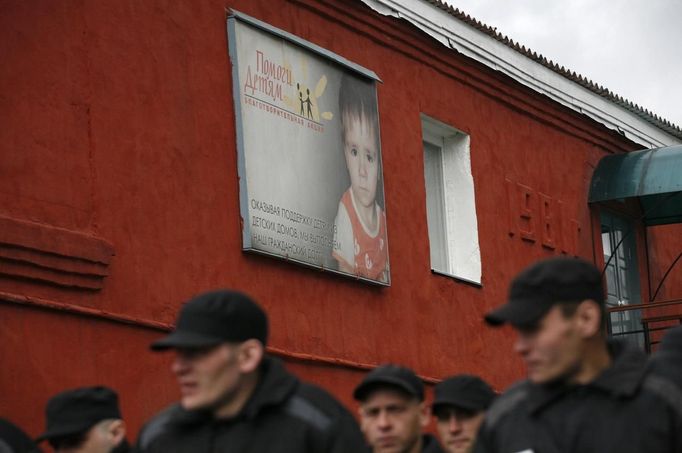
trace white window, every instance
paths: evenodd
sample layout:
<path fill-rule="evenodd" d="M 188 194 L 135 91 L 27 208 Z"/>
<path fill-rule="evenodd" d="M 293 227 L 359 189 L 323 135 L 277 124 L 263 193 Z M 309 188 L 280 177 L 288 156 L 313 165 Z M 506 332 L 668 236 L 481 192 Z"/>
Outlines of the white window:
<path fill-rule="evenodd" d="M 481 264 L 475 205 L 474 187 L 470 161 L 470 136 L 434 119 L 421 114 L 423 135 L 427 217 L 432 271 L 479 284 L 481 283 Z"/>

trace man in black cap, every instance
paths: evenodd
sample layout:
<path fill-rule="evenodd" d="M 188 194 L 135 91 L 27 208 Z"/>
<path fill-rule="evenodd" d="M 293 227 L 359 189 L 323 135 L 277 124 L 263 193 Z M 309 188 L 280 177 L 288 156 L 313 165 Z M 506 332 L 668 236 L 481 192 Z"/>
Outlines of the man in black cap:
<path fill-rule="evenodd" d="M 38 437 L 38 441 L 47 440 L 56 453 L 124 453 L 129 451 L 130 447 L 126 439 L 126 427 L 120 412 L 117 394 L 112 389 L 101 386 L 79 388 L 62 392 L 49 399 L 46 409 L 46 431 Z"/>
<path fill-rule="evenodd" d="M 424 387 L 421 379 L 409 368 L 391 364 L 387 364 L 376 368 L 366 375 L 354 391 L 353 397 L 360 403 L 361 428 L 373 453 L 439 453 L 443 451 L 435 438 L 427 434 L 422 434 L 422 430 L 428 424 L 430 415 L 429 408 L 424 401 Z"/>
<path fill-rule="evenodd" d="M 479 428 L 483 420 L 486 411 L 496 397 L 492 388 L 478 376 L 463 374 L 450 377 L 436 385 L 434 390 L 435 396 L 432 405 L 432 410 L 437 422 L 437 430 L 444 450 L 450 453 L 468 453 L 472 451 Z"/>
<path fill-rule="evenodd" d="M 175 350 L 175 358 L 172 368 L 180 387 L 180 402 L 161 412 L 144 427 L 138 439 L 138 450 L 144 453 L 204 452 L 239 453 L 339 453 L 354 452 L 363 448 L 362 436 L 355 420 L 345 408 L 321 388 L 302 382 L 286 371 L 281 362 L 265 353 L 268 334 L 268 322 L 265 312 L 247 296 L 235 291 L 220 290 L 199 295 L 184 305 L 180 312 L 175 331 L 151 345 L 153 350 Z"/>
<path fill-rule="evenodd" d="M 488 314 L 485 320 L 492 325 L 510 323 L 518 333 L 515 349 L 525 363 L 528 379 L 514 386 L 496 400 L 487 413 L 476 442 L 475 452 L 574 452 L 663 453 L 682 452 L 682 395 L 676 386 L 661 377 L 646 372 L 646 358 L 642 352 L 629 348 L 626 344 L 607 341 L 605 325 L 605 305 L 601 274 L 595 266 L 585 260 L 566 257 L 556 257 L 538 262 L 525 269 L 512 281 L 507 304 Z"/>

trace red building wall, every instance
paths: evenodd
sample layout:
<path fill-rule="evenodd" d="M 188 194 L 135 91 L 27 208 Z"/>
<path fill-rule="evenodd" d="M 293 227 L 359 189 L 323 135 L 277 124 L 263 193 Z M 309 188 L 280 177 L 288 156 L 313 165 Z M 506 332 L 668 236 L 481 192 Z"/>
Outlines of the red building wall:
<path fill-rule="evenodd" d="M 359 1 L 325 0 L 146 1 L 12 1 L 0 5 L 0 87 L 0 226 L 0 257 L 0 364 L 0 410 L 35 435 L 43 428 L 42 410 L 49 396 L 64 388 L 103 382 L 120 391 L 124 414 L 135 432 L 144 419 L 177 396 L 167 356 L 150 354 L 147 347 L 174 319 L 181 302 L 200 291 L 217 287 L 235 287 L 250 293 L 268 309 L 272 327 L 271 345 L 300 376 L 322 384 L 351 406 L 350 392 L 368 366 L 390 361 L 404 363 L 425 377 L 438 379 L 457 372 L 477 372 L 501 389 L 523 375 L 520 363 L 511 352 L 511 330 L 490 330 L 482 324 L 482 314 L 504 301 L 508 281 L 524 264 L 563 251 L 593 259 L 594 253 L 587 194 L 593 166 L 606 154 L 640 147 L 440 45 L 403 21 L 379 16 Z M 378 90 L 392 285 L 386 289 L 242 252 L 231 72 L 224 18 L 230 7 L 301 37 L 374 71 L 383 81 Z M 481 288 L 430 273 L 420 116 L 421 112 L 470 134 L 482 267 Z M 663 237 L 655 246 L 664 249 L 671 239 Z"/>

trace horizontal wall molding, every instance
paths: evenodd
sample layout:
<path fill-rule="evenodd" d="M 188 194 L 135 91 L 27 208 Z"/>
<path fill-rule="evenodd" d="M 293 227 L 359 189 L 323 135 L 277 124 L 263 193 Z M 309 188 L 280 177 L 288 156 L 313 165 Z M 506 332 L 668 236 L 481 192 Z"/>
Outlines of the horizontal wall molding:
<path fill-rule="evenodd" d="M 0 303 L 11 303 L 34 308 L 60 312 L 73 315 L 88 317 L 120 324 L 124 324 L 142 328 L 165 332 L 171 331 L 174 327 L 173 325 L 144 319 L 127 315 L 119 314 L 93 308 L 64 303 L 36 297 L 26 296 L 0 291 Z"/>
<path fill-rule="evenodd" d="M 91 235 L 10 217 L 0 216 L 0 275 L 11 278 L 27 279 L 33 282 L 55 285 L 67 288 L 86 290 L 100 290 L 103 286 L 104 280 L 108 275 L 108 268 L 114 253 L 114 247 L 105 240 Z"/>
<path fill-rule="evenodd" d="M 72 315 L 94 318 L 99 320 L 131 326 L 165 333 L 173 330 L 175 325 L 116 313 L 54 301 L 42 298 L 24 296 L 0 291 L 0 303 L 14 304 L 32 308 L 59 312 Z M 281 357 L 287 360 L 315 365 L 327 366 L 348 369 L 354 371 L 366 372 L 377 367 L 377 364 L 364 363 L 345 359 L 291 351 L 269 346 L 266 351 L 273 355 Z M 436 384 L 442 380 L 431 377 L 418 375 L 426 384 Z"/>

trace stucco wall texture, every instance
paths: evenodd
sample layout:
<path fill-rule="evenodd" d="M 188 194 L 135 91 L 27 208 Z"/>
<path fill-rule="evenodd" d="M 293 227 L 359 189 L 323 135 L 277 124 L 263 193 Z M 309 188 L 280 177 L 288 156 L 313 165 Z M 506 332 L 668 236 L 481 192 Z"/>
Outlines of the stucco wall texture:
<path fill-rule="evenodd" d="M 20 229 L 30 223 L 36 229 L 5 249 L 21 249 L 26 239 L 52 259 L 56 249 L 73 258 L 67 263 L 49 263 L 32 271 L 0 272 L 0 412 L 36 436 L 43 428 L 43 405 L 54 392 L 81 385 L 107 384 L 117 389 L 133 435 L 145 419 L 177 397 L 168 355 L 154 355 L 146 348 L 174 319 L 180 305 L 196 292 L 225 286 L 247 291 L 268 310 L 271 322 L 271 344 L 297 374 L 325 386 L 351 407 L 351 391 L 369 365 L 398 361 L 435 380 L 459 372 L 478 373 L 500 390 L 523 375 L 522 366 L 512 352 L 512 330 L 485 328 L 481 315 L 504 301 L 508 282 L 523 266 L 537 259 L 565 251 L 595 260 L 592 215 L 586 201 L 592 169 L 603 155 L 640 147 L 438 44 L 400 20 L 381 17 L 358 1 L 326 0 L 143 1 L 131 0 L 6 0 L 0 7 L 0 216 Z M 392 286 L 383 288 L 242 251 L 231 69 L 226 32 L 226 14 L 231 7 L 314 43 L 374 71 L 383 80 L 378 89 Z M 431 273 L 429 260 L 420 112 L 470 134 L 483 281 L 480 287 Z M 114 250 L 110 262 L 96 264 L 105 274 L 93 288 L 50 281 L 67 267 L 81 265 L 89 247 L 104 245 Z M 519 204 L 551 199 L 555 218 L 549 232 L 535 207 L 532 221 L 521 217 Z M 675 235 L 661 232 L 651 245 L 664 251 Z M 555 236 L 555 249 L 543 244 L 543 234 Z M 672 277 L 665 291 L 681 287 L 680 277 Z M 55 229 L 67 232 L 53 240 L 47 232 Z M 521 235 L 534 227 L 535 241 Z"/>

